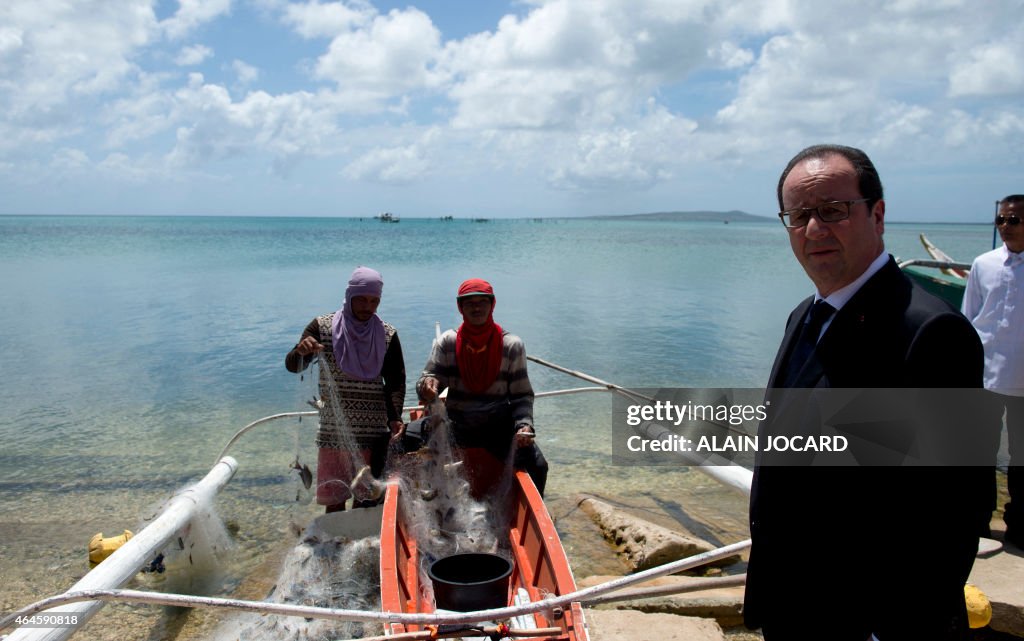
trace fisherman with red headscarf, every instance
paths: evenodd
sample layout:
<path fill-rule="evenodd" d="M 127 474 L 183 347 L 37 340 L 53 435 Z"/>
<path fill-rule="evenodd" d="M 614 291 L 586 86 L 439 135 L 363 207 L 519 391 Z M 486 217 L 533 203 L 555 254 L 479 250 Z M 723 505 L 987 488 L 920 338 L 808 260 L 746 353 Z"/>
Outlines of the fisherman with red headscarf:
<path fill-rule="evenodd" d="M 534 393 L 528 377 L 525 347 L 520 338 L 505 331 L 493 319 L 495 298 L 492 286 L 487 281 L 475 278 L 463 282 L 458 291 L 457 302 L 463 321 L 459 329 L 446 331 L 435 344 L 417 386 L 418 396 L 425 402 L 431 402 L 444 387 L 448 389 L 446 406 L 456 447 L 460 449 L 473 495 L 478 499 L 499 485 L 512 463 L 528 472 L 542 495 L 547 475 L 547 463 L 534 441 L 533 412 Z"/>
<path fill-rule="evenodd" d="M 344 510 L 353 479 L 362 467 L 369 465 L 374 475 L 379 476 L 384 466 L 390 437 L 403 431 L 401 416 L 405 395 L 406 377 L 402 351 L 396 329 L 376 315 L 384 283 L 379 272 L 366 267 L 357 267 L 349 280 L 344 303 L 336 312 L 317 317 L 306 328 L 299 342 L 286 356 L 286 369 L 296 373 L 306 369 L 317 353 L 326 367 L 320 367 L 320 426 L 315 440 L 319 450 L 317 470 L 317 501 L 329 512 Z M 354 507 L 373 505 L 375 501 L 357 500 Z"/>

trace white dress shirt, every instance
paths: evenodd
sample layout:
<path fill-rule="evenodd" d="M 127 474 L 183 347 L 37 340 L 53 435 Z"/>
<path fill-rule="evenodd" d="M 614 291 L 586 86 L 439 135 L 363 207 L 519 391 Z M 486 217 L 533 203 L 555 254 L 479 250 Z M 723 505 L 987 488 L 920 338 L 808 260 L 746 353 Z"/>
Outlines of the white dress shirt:
<path fill-rule="evenodd" d="M 984 388 L 1008 395 L 1024 396 L 1024 254 L 1010 252 L 1005 245 L 981 255 L 974 260 L 968 278 L 962 306 L 962 311 L 976 329 L 984 346 L 985 360 Z"/>

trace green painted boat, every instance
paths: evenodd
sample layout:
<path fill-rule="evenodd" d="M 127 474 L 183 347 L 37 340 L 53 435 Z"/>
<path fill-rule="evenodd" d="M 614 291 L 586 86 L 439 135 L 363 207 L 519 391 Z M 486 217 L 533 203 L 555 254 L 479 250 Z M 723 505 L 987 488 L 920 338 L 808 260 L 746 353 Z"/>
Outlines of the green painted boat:
<path fill-rule="evenodd" d="M 931 258 L 927 260 L 918 260 L 898 261 L 900 267 L 908 277 L 915 281 L 927 291 L 941 298 L 957 309 L 961 308 L 968 273 L 970 269 L 970 264 L 958 262 L 929 241 L 924 234 L 920 234 L 919 238 L 924 248 Z"/>
<path fill-rule="evenodd" d="M 945 273 L 941 270 L 958 269 L 969 269 L 971 265 L 947 261 L 921 260 L 910 260 L 899 263 L 904 273 L 927 291 L 941 298 L 957 309 L 961 308 L 966 282 L 964 278 Z"/>

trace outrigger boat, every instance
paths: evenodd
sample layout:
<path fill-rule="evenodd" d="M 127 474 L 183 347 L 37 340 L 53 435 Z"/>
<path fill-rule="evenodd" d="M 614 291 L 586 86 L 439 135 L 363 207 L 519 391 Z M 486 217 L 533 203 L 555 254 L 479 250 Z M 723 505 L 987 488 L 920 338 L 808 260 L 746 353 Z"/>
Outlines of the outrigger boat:
<path fill-rule="evenodd" d="M 924 234 L 920 234 L 919 238 L 926 251 L 934 260 L 947 262 L 953 264 L 957 264 L 957 261 L 933 244 Z M 969 270 L 969 265 L 968 268 L 952 267 L 940 268 L 944 274 L 957 277 L 962 280 L 966 280 Z"/>
<path fill-rule="evenodd" d="M 578 591 L 553 522 L 527 473 L 516 472 L 513 485 L 511 519 L 507 535 L 512 559 L 509 585 L 500 606 L 461 612 L 436 608 L 421 576 L 417 541 L 412 539 L 400 508 L 400 483 L 388 483 L 383 506 L 318 516 L 310 527 L 352 539 L 374 533 L 380 522 L 381 611 L 357 610 L 121 588 L 175 540 L 179 541 L 201 510 L 233 477 L 239 464 L 227 452 L 247 431 L 280 419 L 317 415 L 317 410 L 276 414 L 254 421 L 237 432 L 224 447 L 211 471 L 200 481 L 177 494 L 144 529 L 126 541 L 66 592 L 45 598 L 0 617 L 0 631 L 16 628 L 5 641 L 61 641 L 74 635 L 107 601 L 193 608 L 211 608 L 289 617 L 382 623 L 388 635 L 398 639 L 507 637 L 564 641 L 586 641 L 588 637 L 582 606 L 742 584 L 746 575 L 713 578 L 685 586 L 626 589 L 632 585 L 732 556 L 750 546 L 749 539 Z M 636 392 L 528 355 L 532 361 L 585 380 L 597 386 L 538 393 L 537 397 L 593 392 L 611 392 L 636 396 Z M 713 478 L 741 492 L 749 492 L 749 471 L 690 461 Z"/>
<path fill-rule="evenodd" d="M 520 606 L 548 598 L 566 595 L 576 591 L 575 581 L 554 524 L 541 497 L 529 476 L 524 471 L 517 471 L 514 478 L 511 517 L 508 539 L 513 558 L 511 575 L 505 593 L 501 606 Z M 382 524 L 380 561 L 382 611 L 397 613 L 430 613 L 437 609 L 432 592 L 427 585 L 416 540 L 411 535 L 400 502 L 401 484 L 391 483 L 386 491 Z M 587 641 L 588 637 L 583 611 L 579 600 L 566 606 L 519 616 L 512 619 L 512 627 L 522 632 L 535 630 L 536 636 L 521 634 L 519 638 L 565 641 Z M 425 630 L 424 625 L 392 623 L 386 626 L 387 633 L 395 635 Z M 465 588 L 471 590 L 475 587 L 467 582 Z"/>
<path fill-rule="evenodd" d="M 922 233 L 920 239 L 931 259 L 915 259 L 899 261 L 899 265 L 903 272 L 927 291 L 941 298 L 957 309 L 961 307 L 966 285 L 966 278 L 971 266 L 969 263 L 957 262 L 927 239 Z"/>

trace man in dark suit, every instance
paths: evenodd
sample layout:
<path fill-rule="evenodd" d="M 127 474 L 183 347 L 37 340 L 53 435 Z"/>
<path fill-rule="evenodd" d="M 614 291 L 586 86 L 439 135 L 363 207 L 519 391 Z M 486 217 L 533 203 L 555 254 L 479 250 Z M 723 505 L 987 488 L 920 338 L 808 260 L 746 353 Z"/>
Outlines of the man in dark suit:
<path fill-rule="evenodd" d="M 750 505 L 751 551 L 743 616 L 749 628 L 761 627 L 766 640 L 815 639 L 845 640 L 960 639 L 968 632 L 963 590 L 977 550 L 977 502 L 959 497 L 984 491 L 975 468 L 884 465 L 831 466 L 820 457 L 811 465 L 760 458 L 755 468 Z M 791 428 L 772 418 L 784 414 L 787 388 L 949 388 L 978 388 L 982 381 L 983 352 L 970 323 L 950 306 L 913 285 L 883 248 L 885 204 L 878 172 L 863 151 L 833 144 L 807 148 L 792 159 L 779 180 L 778 197 L 792 250 L 817 290 L 791 313 L 769 382 L 772 411 L 760 427 L 760 439 Z M 802 401 L 789 411 L 805 421 L 816 418 Z"/>

